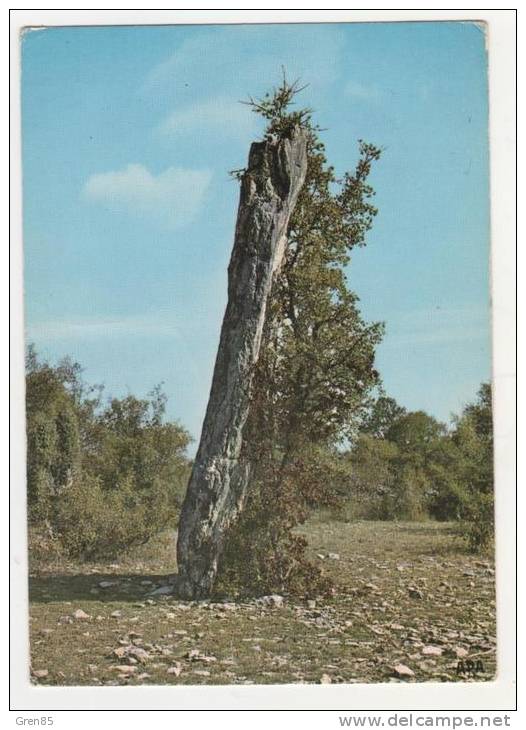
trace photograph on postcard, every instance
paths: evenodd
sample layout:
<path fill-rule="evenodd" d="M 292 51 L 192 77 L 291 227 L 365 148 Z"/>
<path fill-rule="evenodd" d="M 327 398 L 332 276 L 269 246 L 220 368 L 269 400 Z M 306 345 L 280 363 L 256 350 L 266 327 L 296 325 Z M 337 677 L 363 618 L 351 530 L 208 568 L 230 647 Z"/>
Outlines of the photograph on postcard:
<path fill-rule="evenodd" d="M 487 51 L 485 23 L 455 21 L 60 27 L 26 28 L 21 35 L 22 148 L 30 664 L 27 669 L 33 684 L 63 686 L 415 683 L 492 681 L 497 670 L 490 291 L 489 282 L 490 224 Z"/>

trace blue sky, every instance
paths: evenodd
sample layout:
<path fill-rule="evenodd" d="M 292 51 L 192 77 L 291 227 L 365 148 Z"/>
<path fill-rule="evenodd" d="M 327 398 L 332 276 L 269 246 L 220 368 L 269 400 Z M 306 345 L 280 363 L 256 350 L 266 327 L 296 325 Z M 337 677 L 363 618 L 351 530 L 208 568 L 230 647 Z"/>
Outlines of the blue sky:
<path fill-rule="evenodd" d="M 104 383 L 109 394 L 144 394 L 164 380 L 170 418 L 178 418 L 197 439 L 205 410 L 226 296 L 226 269 L 233 240 L 238 190 L 227 171 L 244 166 L 250 142 L 261 134 L 261 123 L 240 100 L 260 95 L 279 81 L 281 68 L 309 84 L 300 101 L 315 109 L 315 119 L 321 126 L 329 160 L 340 173 L 354 166 L 360 137 L 385 149 L 372 175 L 379 212 L 365 248 L 354 252 L 348 273 L 351 286 L 359 295 L 365 319 L 386 322 L 386 337 L 376 359 L 387 391 L 409 409 L 423 409 L 445 421 L 473 397 L 481 381 L 490 378 L 489 211 L 486 56 L 483 30 L 469 22 L 308 25 L 111 27 L 56 28 L 26 33 L 23 39 L 22 112 L 26 337 L 51 361 L 67 354 L 82 362 L 88 382 Z"/>

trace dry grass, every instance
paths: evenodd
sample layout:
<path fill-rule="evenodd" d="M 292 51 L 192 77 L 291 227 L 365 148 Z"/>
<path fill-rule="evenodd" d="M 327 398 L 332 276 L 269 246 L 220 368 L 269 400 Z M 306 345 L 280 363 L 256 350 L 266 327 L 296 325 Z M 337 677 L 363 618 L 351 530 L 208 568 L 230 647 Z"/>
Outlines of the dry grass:
<path fill-rule="evenodd" d="M 58 685 L 284 683 L 422 681 L 488 681 L 495 673 L 495 612 L 493 563 L 489 556 L 477 557 L 466 554 L 449 525 L 436 523 L 326 522 L 317 518 L 305 527 L 313 559 L 321 562 L 334 579 L 338 590 L 333 598 L 310 602 L 286 598 L 282 608 L 261 606 L 257 601 L 185 603 L 171 597 L 147 595 L 174 571 L 172 535 L 114 565 L 55 565 L 30 577 L 30 626 L 33 681 L 43 684 Z M 482 665 L 477 673 L 457 674 L 458 655 Z M 393 669 L 400 663 L 415 674 L 402 680 Z M 80 608 L 89 618 L 71 617 Z M 109 581 L 115 584 L 102 589 L 100 581 Z"/>

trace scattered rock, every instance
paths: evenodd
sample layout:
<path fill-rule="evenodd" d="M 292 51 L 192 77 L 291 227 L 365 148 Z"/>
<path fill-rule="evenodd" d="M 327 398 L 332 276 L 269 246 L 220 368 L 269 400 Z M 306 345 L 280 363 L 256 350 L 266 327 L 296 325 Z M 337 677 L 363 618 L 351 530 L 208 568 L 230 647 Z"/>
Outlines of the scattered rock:
<path fill-rule="evenodd" d="M 35 678 L 39 678 L 38 679 L 47 677 L 49 673 L 47 669 L 41 669 L 39 670 L 32 670 L 32 674 Z"/>
<path fill-rule="evenodd" d="M 308 600 L 307 603 L 308 608 L 312 609 L 316 608 L 316 601 L 314 600 Z"/>
<path fill-rule="evenodd" d="M 182 672 L 182 666 L 180 663 L 176 663 L 176 664 L 172 666 L 167 669 L 167 673 L 172 675 L 179 676 Z"/>
<path fill-rule="evenodd" d="M 78 620 L 82 620 L 89 619 L 91 615 L 89 615 L 81 609 L 78 609 L 74 611 L 72 615 L 74 619 Z"/>
<path fill-rule="evenodd" d="M 439 647 L 431 645 L 427 645 L 429 646 L 424 646 L 422 649 L 422 654 L 428 656 L 441 656 L 443 653 L 443 649 Z"/>
<path fill-rule="evenodd" d="M 455 647 L 453 650 L 457 658 L 464 658 L 468 656 L 469 655 L 469 651 L 462 647 Z"/>
<path fill-rule="evenodd" d="M 135 658 L 138 662 L 142 663 L 146 663 L 151 658 L 147 651 L 133 644 L 127 647 L 126 656 Z"/>
<path fill-rule="evenodd" d="M 267 607 L 274 607 L 278 608 L 283 606 L 284 602 L 283 596 L 276 594 L 272 594 L 270 595 L 263 596 L 255 600 L 258 604 Z"/>
<path fill-rule="evenodd" d="M 120 674 L 124 675 L 128 675 L 136 672 L 137 668 L 136 665 L 115 665 L 111 668 L 119 672 Z"/>
<path fill-rule="evenodd" d="M 111 618 L 119 618 L 122 616 L 122 612 L 119 610 L 115 610 L 110 614 Z"/>
<path fill-rule="evenodd" d="M 416 675 L 410 668 L 403 664 L 399 663 L 393 667 L 394 674 L 400 677 L 412 677 Z"/>
<path fill-rule="evenodd" d="M 409 587 L 408 589 L 408 593 L 411 597 L 419 599 L 423 599 L 425 597 L 424 596 L 423 592 L 419 589 L 415 587 Z"/>
<path fill-rule="evenodd" d="M 327 558 L 333 560 L 340 560 L 340 555 L 337 553 L 328 553 Z"/>
<path fill-rule="evenodd" d="M 331 676 L 325 673 L 321 676 L 320 680 L 320 684 L 331 684 L 332 682 Z"/>
<path fill-rule="evenodd" d="M 186 653 L 185 657 L 191 661 L 198 661 L 206 663 L 211 663 L 217 661 L 216 657 L 211 655 L 209 656 L 201 653 L 199 649 L 191 649 Z"/>

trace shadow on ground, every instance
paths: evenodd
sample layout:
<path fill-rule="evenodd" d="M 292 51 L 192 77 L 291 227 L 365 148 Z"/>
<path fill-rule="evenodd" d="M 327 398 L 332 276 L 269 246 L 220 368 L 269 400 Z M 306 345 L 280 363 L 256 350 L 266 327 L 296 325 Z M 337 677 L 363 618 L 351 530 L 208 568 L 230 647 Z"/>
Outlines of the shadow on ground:
<path fill-rule="evenodd" d="M 102 573 L 96 573 L 72 575 L 66 574 L 47 574 L 43 576 L 34 576 L 29 578 L 29 593 L 30 601 L 34 603 L 50 603 L 60 601 L 68 601 L 95 600 L 103 602 L 135 602 L 147 599 L 154 590 L 169 583 L 170 579 L 170 574 L 161 575 L 120 574 Z"/>

